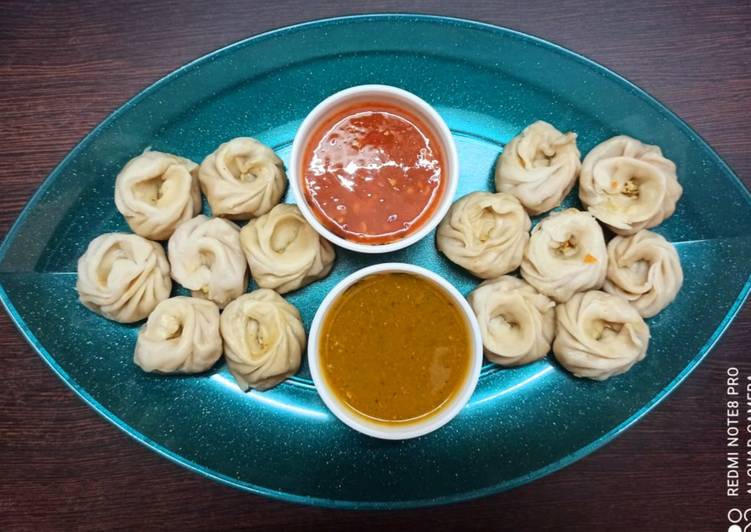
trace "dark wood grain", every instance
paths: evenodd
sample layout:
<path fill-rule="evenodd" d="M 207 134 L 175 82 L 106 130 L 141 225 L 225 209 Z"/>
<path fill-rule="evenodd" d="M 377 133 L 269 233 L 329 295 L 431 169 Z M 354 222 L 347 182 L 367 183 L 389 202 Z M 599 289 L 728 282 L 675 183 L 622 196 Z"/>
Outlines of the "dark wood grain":
<path fill-rule="evenodd" d="M 562 471 L 511 492 L 451 506 L 413 511 L 383 512 L 332 511 L 289 504 L 242 493 L 197 476 L 148 451 L 104 421 L 72 394 L 28 347 L 4 314 L 0 314 L 0 528 L 6 529 L 128 529 L 241 527 L 288 530 L 320 529 L 415 528 L 429 524 L 432 529 L 591 530 L 726 530 L 729 503 L 724 492 L 724 378 L 730 364 L 750 371 L 751 310 L 745 309 L 705 363 L 668 399 L 649 416 L 604 449 Z M 524 2 L 425 2 L 369 1 L 346 4 L 300 0 L 261 2 L 42 2 L 7 0 L 0 4 L 0 235 L 4 235 L 35 188 L 77 141 L 116 107 L 144 87 L 189 60 L 231 42 L 276 27 L 304 20 L 358 12 L 416 11 L 479 19 L 542 36 L 597 60 L 645 88 L 679 114 L 715 147 L 748 185 L 751 181 L 751 128 L 747 125 L 751 103 L 751 6 L 747 1 L 725 3 L 668 1 L 614 3 L 606 7 L 593 0 Z"/>

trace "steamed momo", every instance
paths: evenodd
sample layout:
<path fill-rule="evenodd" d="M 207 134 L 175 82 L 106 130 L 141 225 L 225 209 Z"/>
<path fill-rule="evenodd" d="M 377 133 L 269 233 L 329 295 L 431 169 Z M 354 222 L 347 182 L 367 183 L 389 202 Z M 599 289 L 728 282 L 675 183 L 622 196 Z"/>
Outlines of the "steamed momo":
<path fill-rule="evenodd" d="M 645 357 L 650 337 L 649 328 L 635 308 L 624 299 L 601 291 L 594 290 L 587 292 L 575 294 L 569 301 L 556 307 L 556 336 L 553 346 L 553 352 L 561 365 L 578 377 L 584 377 L 596 380 L 602 380 L 625 372 Z"/>
<path fill-rule="evenodd" d="M 147 322 L 139 332 L 134 355 L 134 362 L 145 371 L 164 373 L 199 373 L 207 370 L 213 366 L 222 354 L 222 342 L 219 329 L 219 309 L 212 301 L 188 297 L 179 296 L 162 301 L 149 316 Z"/>
<path fill-rule="evenodd" d="M 675 163 L 664 157 L 659 146 L 648 145 L 622 134 L 597 145 L 584 159 L 580 177 L 579 195 L 582 202 L 592 214 L 618 234 L 625 235 L 633 234 L 642 229 L 654 227 L 673 214 L 678 200 L 682 194 L 682 188 L 677 179 Z"/>
<path fill-rule="evenodd" d="M 605 279 L 607 267 L 607 251 L 602 229 L 592 215 L 574 208 L 552 213 L 540 222 L 532 231 L 521 266 L 521 273 L 525 280 L 539 291 L 558 302 L 566 302 L 577 292 L 601 287 Z"/>
<path fill-rule="evenodd" d="M 281 200 L 287 181 L 283 163 L 272 149 L 252 138 L 246 137 L 238 137 L 221 145 L 202 162 L 199 169 L 199 179 L 201 187 L 210 205 L 213 215 L 234 219 L 249 219 L 266 213 Z"/>
<path fill-rule="evenodd" d="M 466 269 L 478 277 L 486 279 L 498 277 L 517 268 L 521 262 L 525 246 L 529 238 L 528 232 L 531 225 L 529 217 L 517 199 L 512 195 L 503 193 L 475 192 L 461 198 L 454 203 L 438 227 L 436 235 L 437 248 L 456 264 Z"/>
<path fill-rule="evenodd" d="M 617 236 L 608 243 L 608 272 L 604 287 L 605 291 L 625 298 L 639 311 L 640 315 L 646 318 L 656 315 L 674 300 L 683 283 L 683 273 L 679 257 L 673 245 L 658 234 L 646 230 L 642 230 L 632 236 L 628 237 Z"/>
<path fill-rule="evenodd" d="M 178 224 L 191 218 L 200 211 L 201 201 L 197 175 L 198 165 L 188 159 L 165 153 L 150 150 L 132 159 L 125 165 L 116 178 L 115 191 L 115 202 L 118 210 L 125 218 L 131 229 L 139 235 L 152 240 L 165 240 L 171 235 Z"/>
<path fill-rule="evenodd" d="M 229 304 L 220 316 L 220 329 L 224 342 L 226 359 L 230 372 L 243 390 L 250 388 L 264 390 L 275 386 L 299 369 L 305 342 L 305 333 L 299 311 L 274 291 L 269 289 L 259 289 L 240 297 Z"/>
<path fill-rule="evenodd" d="M 130 323 L 144 319 L 164 299 L 168 298 L 171 290 L 170 267 L 162 247 L 158 244 L 137 235 L 118 233 L 106 233 L 91 241 L 86 251 L 78 261 L 78 274 L 76 286 L 81 303 L 91 310 L 111 320 L 123 323 Z"/>
<path fill-rule="evenodd" d="M 504 366 L 516 366 L 526 364 L 542 358 L 549 352 L 555 329 L 555 303 L 522 280 L 511 276 L 503 276 L 497 279 L 483 282 L 467 298 L 477 317 L 481 332 L 486 357 L 492 362 Z"/>
<path fill-rule="evenodd" d="M 496 164 L 495 177 L 496 190 L 513 194 L 530 213 L 534 215 L 547 211 L 559 205 L 572 188 L 580 171 L 580 153 L 576 144 L 577 134 L 570 132 L 564 134 L 547 122 L 538 121 L 528 126 L 505 146 Z"/>
<path fill-rule="evenodd" d="M 247 285 L 247 264 L 241 248 L 239 228 L 232 222 L 219 218 L 210 218 L 204 215 L 200 215 L 178 226 L 168 243 L 168 253 L 171 266 L 173 279 L 192 291 L 192 296 L 212 300 L 221 308 L 244 292 Z"/>
<path fill-rule="evenodd" d="M 242 247 L 250 267 L 251 275 L 259 287 L 273 289 L 280 293 L 292 291 L 324 277 L 330 272 L 335 256 L 334 248 L 314 230 L 303 217 L 297 205 L 279 204 L 268 213 L 249 222 L 241 231 L 240 235 Z"/>

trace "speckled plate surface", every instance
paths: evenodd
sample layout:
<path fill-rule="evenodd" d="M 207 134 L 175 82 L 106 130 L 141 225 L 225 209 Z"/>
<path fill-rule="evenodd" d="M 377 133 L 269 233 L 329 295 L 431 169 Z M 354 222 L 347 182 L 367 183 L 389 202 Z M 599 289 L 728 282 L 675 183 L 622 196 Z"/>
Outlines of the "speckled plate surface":
<path fill-rule="evenodd" d="M 102 123 L 57 167 L 30 202 L 0 248 L 0 296 L 13 320 L 46 362 L 80 396 L 114 424 L 159 453 L 202 474 L 243 489 L 293 501 L 337 507 L 409 507 L 456 501 L 504 490 L 550 473 L 602 446 L 661 401 L 707 354 L 748 295 L 751 263 L 751 197 L 724 162 L 681 120 L 638 88 L 597 64 L 552 44 L 519 33 L 469 21 L 426 16 L 382 15 L 339 18 L 284 28 L 229 46 L 182 68 L 145 90 Z M 486 364 L 474 397 L 460 415 L 437 433 L 406 442 L 377 441 L 350 430 L 327 411 L 312 386 L 307 367 L 283 385 L 264 393 L 241 393 L 222 365 L 199 377 L 168 377 L 143 374 L 131 361 L 137 328 L 108 322 L 78 305 L 74 287 L 76 262 L 90 240 L 103 232 L 128 229 L 113 203 L 114 178 L 121 165 L 148 146 L 199 161 L 223 141 L 240 134 L 258 137 L 287 161 L 294 132 L 308 111 L 325 97 L 348 86 L 379 82 L 409 89 L 435 106 L 452 129 L 459 149 L 461 173 L 458 195 L 491 188 L 494 162 L 504 143 L 535 118 L 550 121 L 560 129 L 577 131 L 583 154 L 611 135 L 624 133 L 658 145 L 676 162 L 685 192 L 675 215 L 657 229 L 678 247 L 685 271 L 685 284 L 673 306 L 649 321 L 653 336 L 647 358 L 627 374 L 602 383 L 574 379 L 549 359 L 508 371 Z M 432 236 L 405 250 L 382 257 L 357 255 L 340 250 L 333 273 L 327 278 L 289 296 L 309 324 L 320 300 L 335 283 L 354 270 L 377 261 L 407 261 L 439 272 L 466 294 L 477 282 L 436 253 Z M 577 205 L 574 191 L 565 205 Z"/>

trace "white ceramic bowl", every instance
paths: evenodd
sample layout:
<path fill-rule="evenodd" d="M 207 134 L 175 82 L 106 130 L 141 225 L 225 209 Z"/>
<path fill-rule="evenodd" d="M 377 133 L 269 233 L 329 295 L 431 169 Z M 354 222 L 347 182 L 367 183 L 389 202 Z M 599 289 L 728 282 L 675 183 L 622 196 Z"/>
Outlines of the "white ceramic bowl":
<path fill-rule="evenodd" d="M 424 268 L 408 264 L 398 263 L 383 263 L 364 268 L 351 274 L 337 284 L 322 302 L 313 320 L 308 341 L 307 354 L 310 371 L 318 393 L 331 412 L 340 420 L 355 430 L 373 437 L 392 440 L 401 440 L 417 437 L 434 431 L 447 423 L 456 416 L 469 400 L 476 387 L 483 361 L 483 350 L 481 334 L 476 318 L 467 301 L 455 287 L 438 275 Z M 319 332 L 324 319 L 332 304 L 345 290 L 361 279 L 370 275 L 392 272 L 413 274 L 424 278 L 439 286 L 457 305 L 465 317 L 471 337 L 471 366 L 461 387 L 448 404 L 444 405 L 438 412 L 424 419 L 411 423 L 389 425 L 370 421 L 366 418 L 358 415 L 340 401 L 330 389 L 320 368 L 319 347 Z"/>
<path fill-rule="evenodd" d="M 289 167 L 289 183 L 302 214 L 318 233 L 331 242 L 346 249 L 366 253 L 384 253 L 404 248 L 421 239 L 433 230 L 448 211 L 456 191 L 459 175 L 458 157 L 455 143 L 447 125 L 433 107 L 423 100 L 410 92 L 394 87 L 383 85 L 362 85 L 343 90 L 330 96 L 317 105 L 307 116 L 297 131 L 293 142 Z M 445 159 L 445 173 L 446 185 L 440 201 L 429 218 L 415 231 L 398 240 L 383 244 L 368 244 L 349 241 L 335 234 L 324 226 L 316 217 L 308 205 L 302 189 L 303 169 L 303 154 L 309 138 L 319 124 L 334 112 L 362 101 L 377 101 L 395 104 L 408 110 L 418 116 L 432 129 L 441 145 Z"/>

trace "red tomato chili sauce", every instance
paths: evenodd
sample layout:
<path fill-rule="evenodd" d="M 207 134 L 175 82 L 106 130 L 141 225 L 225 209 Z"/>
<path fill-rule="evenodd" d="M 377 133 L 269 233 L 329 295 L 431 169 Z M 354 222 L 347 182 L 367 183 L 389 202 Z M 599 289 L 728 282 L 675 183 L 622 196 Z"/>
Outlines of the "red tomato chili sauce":
<path fill-rule="evenodd" d="M 436 207 L 445 188 L 444 156 L 435 134 L 419 117 L 401 107 L 377 102 L 364 102 L 339 110 L 322 123 L 313 133 L 303 155 L 304 176 L 302 185 L 308 204 L 318 220 L 333 233 L 347 240 L 369 244 L 381 244 L 398 240 L 418 229 L 430 216 Z"/>

